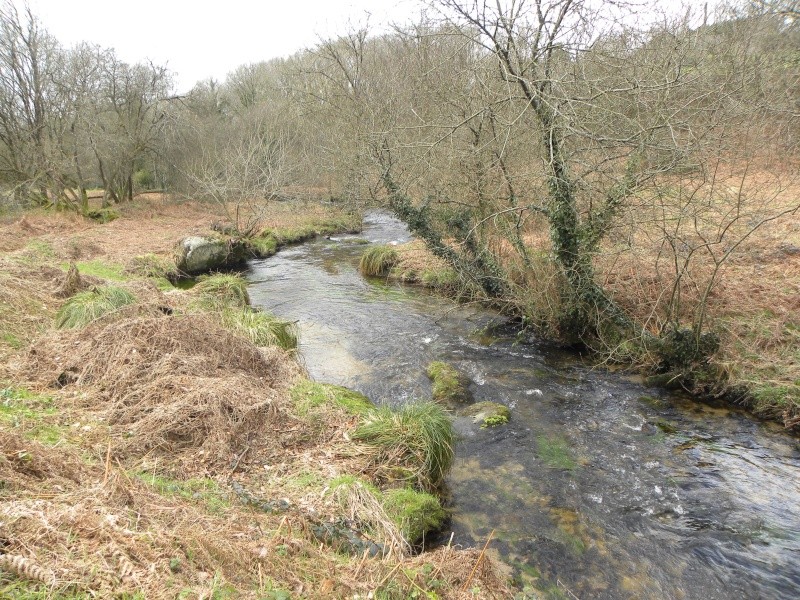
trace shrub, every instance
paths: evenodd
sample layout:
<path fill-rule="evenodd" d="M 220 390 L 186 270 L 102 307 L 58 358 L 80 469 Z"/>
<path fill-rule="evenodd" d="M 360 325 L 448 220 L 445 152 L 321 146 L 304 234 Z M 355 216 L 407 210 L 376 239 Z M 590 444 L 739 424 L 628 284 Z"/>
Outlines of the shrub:
<path fill-rule="evenodd" d="M 450 419 L 440 406 L 432 402 L 408 404 L 395 411 L 387 407 L 380 407 L 366 414 L 361 423 L 352 434 L 352 438 L 372 447 L 375 452 L 375 463 L 384 469 L 389 468 L 394 474 L 401 473 L 400 478 L 423 489 L 434 489 L 440 485 L 452 464 L 454 453 L 454 433 Z"/>
<path fill-rule="evenodd" d="M 392 246 L 381 245 L 375 246 L 365 251 L 360 260 L 359 267 L 360 272 L 366 276 L 386 276 L 389 272 L 397 263 L 399 259 L 396 251 Z"/>
<path fill-rule="evenodd" d="M 278 318 L 271 314 L 245 307 L 246 308 L 229 308 L 224 310 L 222 314 L 222 323 L 226 328 L 247 338 L 254 344 L 261 347 L 270 346 L 277 346 L 286 350 L 295 350 L 298 345 L 298 338 L 295 324 Z"/>
<path fill-rule="evenodd" d="M 194 287 L 193 291 L 200 296 L 200 304 L 207 308 L 225 308 L 229 307 L 242 308 L 248 307 L 250 303 L 246 280 L 237 274 L 216 274 L 208 276 L 202 276 L 198 278 L 198 282 Z"/>
<path fill-rule="evenodd" d="M 101 286 L 77 294 L 65 302 L 56 314 L 56 327 L 61 328 L 70 328 L 83 327 L 102 316 L 130 304 L 136 302 L 136 297 L 126 290 L 113 286 Z"/>

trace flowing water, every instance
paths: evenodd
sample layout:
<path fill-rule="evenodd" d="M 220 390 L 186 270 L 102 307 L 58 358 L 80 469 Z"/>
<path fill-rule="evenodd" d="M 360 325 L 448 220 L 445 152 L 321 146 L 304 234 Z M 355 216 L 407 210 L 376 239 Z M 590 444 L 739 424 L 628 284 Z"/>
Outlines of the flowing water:
<path fill-rule="evenodd" d="M 494 530 L 491 547 L 522 581 L 532 581 L 550 597 L 686 599 L 800 598 L 800 446 L 773 425 L 758 423 L 740 412 L 699 404 L 679 395 L 645 387 L 638 379 L 588 367 L 576 357 L 536 342 L 518 340 L 497 315 L 476 307 L 460 306 L 417 289 L 363 279 L 357 272 L 357 261 L 365 246 L 345 235 L 290 248 L 269 259 L 251 263 L 248 275 L 253 303 L 300 324 L 301 353 L 309 374 L 317 380 L 349 386 L 379 402 L 395 405 L 431 395 L 424 369 L 431 360 L 449 361 L 471 377 L 473 398 L 504 403 L 513 410 L 510 424 L 482 430 L 463 417 L 455 420 L 460 436 L 456 461 L 448 481 L 452 520 L 438 542 L 481 547 Z M 363 238 L 381 244 L 410 239 L 402 224 L 379 212 L 367 216 Z"/>

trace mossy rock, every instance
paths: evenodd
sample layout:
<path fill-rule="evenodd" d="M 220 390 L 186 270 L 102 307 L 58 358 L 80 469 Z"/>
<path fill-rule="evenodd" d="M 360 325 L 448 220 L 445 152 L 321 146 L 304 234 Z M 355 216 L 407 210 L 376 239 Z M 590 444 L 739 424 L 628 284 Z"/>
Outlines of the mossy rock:
<path fill-rule="evenodd" d="M 462 414 L 473 418 L 473 422 L 479 424 L 481 428 L 493 427 L 505 424 L 509 422 L 511 416 L 510 409 L 506 406 L 495 402 L 487 401 L 483 401 L 474 404 L 463 410 Z"/>
<path fill-rule="evenodd" d="M 441 528 L 447 518 L 447 514 L 436 496 L 408 488 L 387 490 L 383 495 L 383 506 L 387 514 L 398 527 L 406 540 L 412 544 L 423 539 L 426 534 L 437 531 Z"/>
<path fill-rule="evenodd" d="M 100 223 L 108 223 L 118 218 L 119 218 L 119 213 L 113 209 L 109 208 L 102 208 L 100 209 L 92 209 L 85 212 L 86 217 Z"/>
<path fill-rule="evenodd" d="M 468 402 L 470 399 L 468 388 L 469 380 L 454 367 L 446 362 L 436 361 L 429 364 L 426 370 L 428 376 L 432 382 L 432 396 L 435 401 L 444 402 Z"/>
<path fill-rule="evenodd" d="M 311 409 L 322 406 L 335 406 L 343 409 L 350 414 L 359 415 L 364 413 L 374 407 L 369 398 L 360 393 L 341 386 L 316 382 L 308 380 L 296 384 L 291 390 L 291 397 L 297 408 L 302 414 L 307 414 Z"/>
<path fill-rule="evenodd" d="M 181 240 L 178 245 L 176 260 L 176 264 L 179 271 L 187 275 L 197 275 L 214 271 L 232 268 L 242 264 L 248 259 L 248 247 L 244 242 L 232 238 L 191 236 Z"/>

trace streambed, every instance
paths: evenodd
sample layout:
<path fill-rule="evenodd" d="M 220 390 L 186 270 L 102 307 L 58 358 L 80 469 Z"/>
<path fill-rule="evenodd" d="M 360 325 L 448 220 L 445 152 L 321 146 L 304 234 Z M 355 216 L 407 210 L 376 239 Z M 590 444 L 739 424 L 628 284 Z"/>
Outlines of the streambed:
<path fill-rule="evenodd" d="M 450 525 L 435 542 L 480 547 L 494 530 L 491 547 L 522 581 L 532 582 L 553 597 L 685 599 L 796 598 L 800 591 L 800 447 L 775 425 L 760 423 L 738 411 L 696 403 L 685 396 L 644 386 L 637 378 L 589 368 L 579 358 L 535 341 L 519 341 L 497 315 L 475 306 L 460 306 L 419 289 L 362 278 L 356 268 L 364 247 L 355 236 L 334 236 L 284 250 L 269 259 L 250 262 L 248 273 L 252 303 L 299 324 L 301 356 L 312 379 L 355 388 L 379 403 L 397 404 L 431 396 L 425 366 L 432 360 L 449 361 L 471 377 L 473 398 L 501 402 L 513 410 L 510 424 L 481 430 L 462 418 L 455 421 L 461 435 L 456 450 L 456 462 L 447 482 L 453 516 Z M 404 242 L 411 238 L 402 223 L 378 211 L 367 216 L 362 237 L 374 243 Z"/>

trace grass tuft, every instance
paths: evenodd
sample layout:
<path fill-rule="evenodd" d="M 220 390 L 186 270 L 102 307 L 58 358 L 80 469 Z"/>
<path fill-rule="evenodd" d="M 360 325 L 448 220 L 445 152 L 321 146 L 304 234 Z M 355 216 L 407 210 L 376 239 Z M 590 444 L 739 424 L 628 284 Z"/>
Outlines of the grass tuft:
<path fill-rule="evenodd" d="M 193 293 L 199 295 L 199 302 L 206 308 L 242 308 L 249 307 L 250 299 L 247 290 L 247 281 L 238 274 L 215 274 L 213 275 L 199 277 L 197 283 L 193 289 Z"/>
<path fill-rule="evenodd" d="M 227 308 L 222 313 L 222 324 L 230 330 L 247 338 L 254 344 L 261 347 L 275 346 L 288 350 L 296 350 L 298 345 L 298 337 L 296 325 L 291 322 L 280 319 L 268 313 L 255 310 L 249 307 L 242 308 Z"/>
<path fill-rule="evenodd" d="M 87 291 L 79 293 L 67 300 L 58 311 L 56 317 L 56 328 L 70 328 L 83 327 L 104 315 L 136 302 L 136 297 L 126 290 L 115 286 L 103 286 L 93 288 Z"/>
<path fill-rule="evenodd" d="M 396 251 L 393 247 L 385 245 L 378 245 L 370 248 L 365 251 L 360 260 L 359 267 L 360 272 L 366 276 L 387 276 L 389 272 L 398 262 L 398 255 Z"/>
<path fill-rule="evenodd" d="M 368 413 L 353 433 L 352 438 L 375 449 L 375 462 L 378 466 L 392 464 L 401 467 L 392 469 L 395 479 L 401 479 L 422 489 L 434 489 L 439 487 L 452 464 L 454 453 L 454 433 L 451 421 L 443 409 L 433 402 L 407 404 L 396 411 L 386 407 L 380 407 Z"/>
<path fill-rule="evenodd" d="M 383 506 L 386 512 L 399 528 L 405 539 L 412 543 L 422 540 L 427 533 L 439 530 L 448 516 L 437 497 L 425 492 L 420 492 L 410 488 L 387 490 L 383 496 Z"/>

